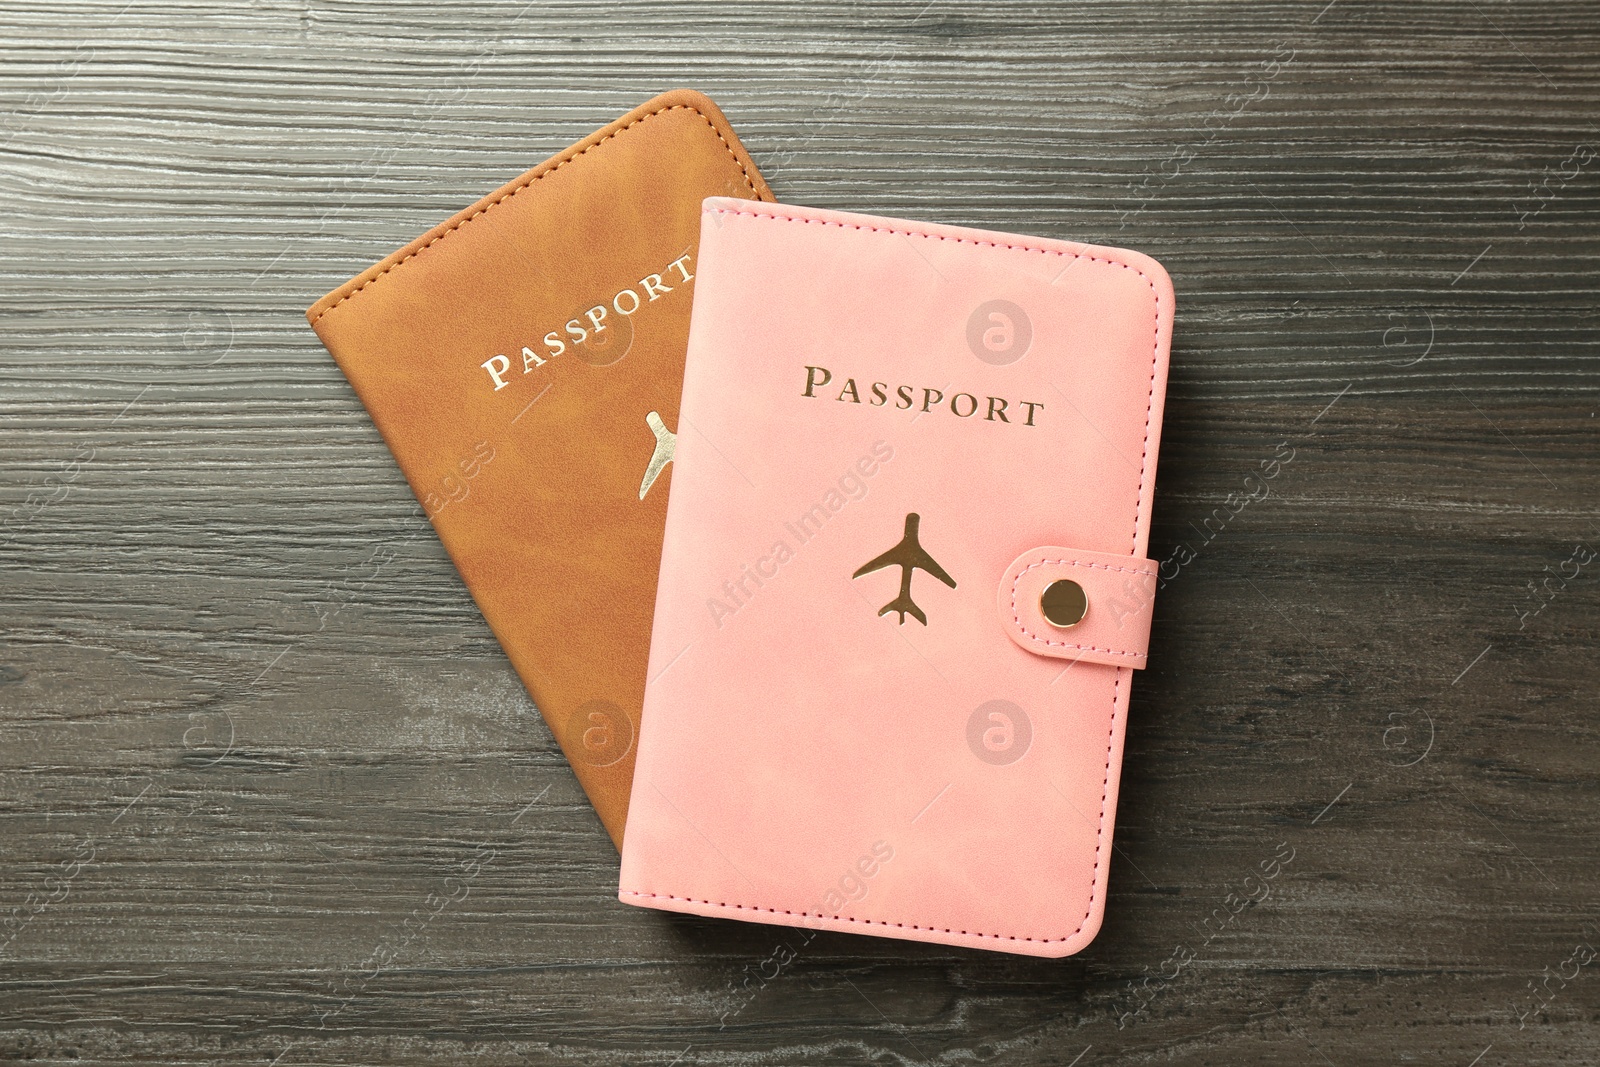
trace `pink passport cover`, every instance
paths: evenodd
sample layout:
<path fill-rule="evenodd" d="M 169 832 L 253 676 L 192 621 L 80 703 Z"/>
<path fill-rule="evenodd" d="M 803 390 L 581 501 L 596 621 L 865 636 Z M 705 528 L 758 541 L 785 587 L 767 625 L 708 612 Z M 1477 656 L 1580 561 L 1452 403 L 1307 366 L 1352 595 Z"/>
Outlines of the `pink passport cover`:
<path fill-rule="evenodd" d="M 1173 309 L 1172 285 L 1161 266 L 1137 252 L 836 212 L 711 197 L 705 203 L 687 367 L 639 745 L 618 897 L 651 908 L 1052 956 L 1070 955 L 1091 941 L 1101 924 L 1130 684 L 1145 659 L 1155 568 L 1145 557 Z M 1069 578 L 1088 606 L 1076 626 L 1052 625 L 1040 607 L 1043 590 Z"/>

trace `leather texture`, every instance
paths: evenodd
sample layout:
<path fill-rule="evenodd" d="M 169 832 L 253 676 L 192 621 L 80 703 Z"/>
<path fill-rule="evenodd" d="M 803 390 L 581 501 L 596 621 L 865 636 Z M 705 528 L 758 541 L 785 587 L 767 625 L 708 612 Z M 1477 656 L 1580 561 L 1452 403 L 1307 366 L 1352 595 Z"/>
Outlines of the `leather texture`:
<path fill-rule="evenodd" d="M 1101 925 L 1132 668 L 1023 647 L 996 605 L 1011 566 L 1029 552 L 1144 572 L 1173 310 L 1172 284 L 1158 263 L 1136 252 L 829 211 L 710 198 L 705 210 L 674 484 L 667 521 L 644 717 L 619 888 L 622 902 L 669 910 L 1059 957 L 1083 948 Z M 1111 614 L 1095 580 L 1085 623 Z M 1131 617 L 1122 652 L 1144 652 Z M 1063 572 L 1110 573 L 1056 563 Z"/>
<path fill-rule="evenodd" d="M 620 844 L 629 796 L 668 487 L 672 476 L 671 456 L 695 279 L 701 201 L 710 194 L 771 200 L 770 191 L 719 110 L 698 92 L 674 91 L 655 98 L 476 203 L 316 302 L 306 315 L 364 403 L 491 627 L 560 744 L 611 837 Z"/>
<path fill-rule="evenodd" d="M 1022 648 L 1040 655 L 1069 660 L 1141 669 L 1146 666 L 1149 633 L 1157 581 L 1157 564 L 1152 560 L 1048 546 L 1021 554 L 1007 569 L 1000 583 L 996 606 L 1005 632 Z M 1074 581 L 1083 589 L 1088 608 L 1080 621 L 1066 628 L 1052 624 L 1041 609 L 1042 596 L 1052 583 L 1062 580 Z"/>

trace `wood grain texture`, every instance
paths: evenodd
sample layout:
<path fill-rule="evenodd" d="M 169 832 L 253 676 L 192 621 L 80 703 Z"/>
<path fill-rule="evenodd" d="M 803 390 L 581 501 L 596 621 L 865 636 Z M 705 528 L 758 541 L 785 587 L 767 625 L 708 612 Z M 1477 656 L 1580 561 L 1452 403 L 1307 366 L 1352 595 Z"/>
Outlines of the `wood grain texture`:
<path fill-rule="evenodd" d="M 1600 533 L 1596 446 L 1600 273 L 1600 6 L 1567 2 L 953 3 L 684 4 L 12 2 L 0 16 L 0 1061 L 102 1063 L 855 1064 L 1593 1064 L 1599 1040 L 1600 889 L 1597 564 L 1529 593 Z M 309 302 L 457 209 L 661 89 L 702 88 L 722 105 L 782 200 L 1138 247 L 1170 268 L 1180 299 L 1151 555 L 1183 562 L 1160 595 L 1150 668 L 1136 682 L 1105 929 L 1081 957 L 1054 962 L 642 912 L 615 903 L 616 856 L 357 401 L 301 317 Z M 1258 904 L 1237 904 L 1280 844 L 1295 851 Z M 1246 479 L 1286 453 L 1273 479 Z"/>

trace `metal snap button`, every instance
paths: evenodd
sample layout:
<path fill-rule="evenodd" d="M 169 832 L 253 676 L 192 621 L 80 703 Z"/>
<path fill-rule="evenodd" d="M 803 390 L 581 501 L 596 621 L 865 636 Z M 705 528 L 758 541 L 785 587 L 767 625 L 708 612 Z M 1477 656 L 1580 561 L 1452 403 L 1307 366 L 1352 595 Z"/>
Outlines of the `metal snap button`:
<path fill-rule="evenodd" d="M 1086 614 L 1088 605 L 1085 592 L 1078 583 L 1069 579 L 1058 579 L 1045 588 L 1040 599 L 1041 610 L 1046 620 L 1055 627 L 1068 628 L 1079 622 Z"/>

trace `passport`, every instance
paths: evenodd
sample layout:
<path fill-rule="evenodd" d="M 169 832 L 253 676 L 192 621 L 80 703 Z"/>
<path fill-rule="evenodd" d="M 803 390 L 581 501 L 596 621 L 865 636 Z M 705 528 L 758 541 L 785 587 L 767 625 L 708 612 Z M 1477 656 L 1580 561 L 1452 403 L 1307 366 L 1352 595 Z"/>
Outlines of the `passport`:
<path fill-rule="evenodd" d="M 494 633 L 564 752 L 614 842 L 622 839 L 639 731 L 647 654 L 696 270 L 701 202 L 709 196 L 771 200 L 767 185 L 716 105 L 698 93 L 676 90 L 649 101 L 470 206 L 318 300 L 306 315 L 368 411 Z"/>
<path fill-rule="evenodd" d="M 618 890 L 622 902 L 656 909 L 1047 956 L 1066 956 L 1086 946 L 1102 924 L 1125 728 L 1136 674 L 1147 664 L 1157 565 L 1146 557 L 1174 308 L 1172 282 L 1157 262 L 1135 251 L 809 208 L 710 197 L 704 207 L 672 496 L 668 505 L 643 718 Z"/>

